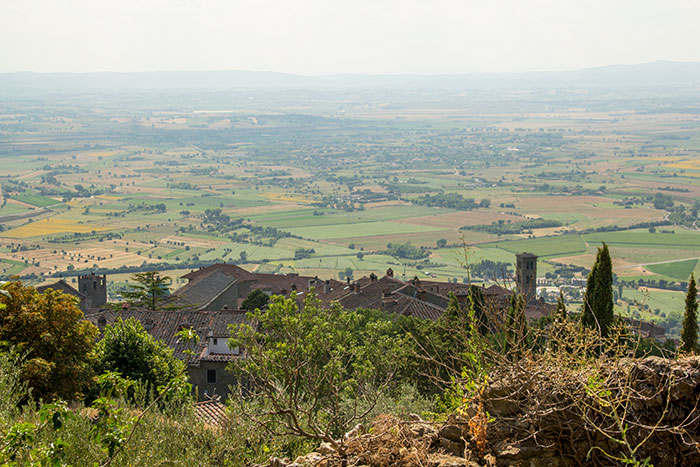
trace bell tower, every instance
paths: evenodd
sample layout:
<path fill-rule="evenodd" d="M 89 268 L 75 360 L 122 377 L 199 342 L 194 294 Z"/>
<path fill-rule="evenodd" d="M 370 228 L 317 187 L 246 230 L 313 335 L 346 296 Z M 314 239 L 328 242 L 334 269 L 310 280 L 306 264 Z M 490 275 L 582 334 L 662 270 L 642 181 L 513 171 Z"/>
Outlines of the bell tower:
<path fill-rule="evenodd" d="M 103 305 L 107 302 L 107 288 L 106 275 L 99 276 L 94 274 L 79 276 L 78 279 L 79 290 L 85 297 L 85 309 L 97 308 Z"/>
<path fill-rule="evenodd" d="M 536 301 L 537 261 L 537 256 L 531 253 L 522 253 L 516 255 L 516 284 L 519 292 L 524 296 L 526 304 L 532 304 Z"/>

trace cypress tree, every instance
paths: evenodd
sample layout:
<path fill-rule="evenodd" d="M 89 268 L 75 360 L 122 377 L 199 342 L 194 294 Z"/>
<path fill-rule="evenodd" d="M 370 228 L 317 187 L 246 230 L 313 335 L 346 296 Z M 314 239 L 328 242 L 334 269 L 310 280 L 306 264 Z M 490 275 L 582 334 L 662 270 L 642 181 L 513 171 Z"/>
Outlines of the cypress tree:
<path fill-rule="evenodd" d="M 614 314 L 612 262 L 607 244 L 603 243 L 603 247 L 598 249 L 596 261 L 588 277 L 586 292 L 584 298 L 584 306 L 582 316 L 582 323 L 586 326 L 593 329 L 599 329 L 602 336 L 607 336 L 609 329 L 612 325 L 614 320 Z"/>
<path fill-rule="evenodd" d="M 583 299 L 583 306 L 581 318 L 582 325 L 592 329 L 597 329 L 597 322 L 593 310 L 595 291 L 595 278 L 598 264 L 596 260 L 587 278 L 586 289 Z"/>
<path fill-rule="evenodd" d="M 685 312 L 682 327 L 680 351 L 690 353 L 699 353 L 698 336 L 698 327 L 697 314 L 698 304 L 696 283 L 693 274 L 691 274 L 687 290 Z"/>
<path fill-rule="evenodd" d="M 612 262 L 608 247 L 604 242 L 602 249 L 599 249 L 597 262 L 598 266 L 595 279 L 594 314 L 595 312 L 600 327 L 602 336 L 607 336 L 608 332 L 614 321 L 613 279 L 612 266 Z"/>

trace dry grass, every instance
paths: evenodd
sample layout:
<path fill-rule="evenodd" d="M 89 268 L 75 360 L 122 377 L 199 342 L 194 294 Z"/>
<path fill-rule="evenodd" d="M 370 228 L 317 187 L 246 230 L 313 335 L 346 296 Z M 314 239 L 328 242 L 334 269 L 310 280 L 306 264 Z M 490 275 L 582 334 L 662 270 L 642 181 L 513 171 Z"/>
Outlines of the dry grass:
<path fill-rule="evenodd" d="M 109 230 L 109 228 L 102 227 L 90 224 L 81 224 L 73 220 L 56 218 L 47 218 L 32 222 L 5 232 L 3 236 L 11 238 L 23 238 L 62 233 L 88 233 L 92 231 L 100 231 Z"/>
<path fill-rule="evenodd" d="M 300 203 L 308 203 L 313 202 L 313 200 L 300 196 L 289 195 L 285 193 L 268 192 L 261 195 L 270 200 L 287 202 Z"/>

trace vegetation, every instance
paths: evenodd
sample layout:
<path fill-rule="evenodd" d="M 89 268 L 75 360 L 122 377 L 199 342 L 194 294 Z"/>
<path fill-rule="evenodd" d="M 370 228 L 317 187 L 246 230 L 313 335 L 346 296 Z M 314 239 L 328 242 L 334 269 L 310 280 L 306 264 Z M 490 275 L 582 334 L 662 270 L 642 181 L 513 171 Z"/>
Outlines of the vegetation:
<path fill-rule="evenodd" d="M 399 244 L 391 243 L 387 244 L 387 249 L 385 252 L 386 254 L 400 258 L 407 259 L 421 259 L 426 257 L 430 254 L 429 250 L 417 247 L 413 245 L 409 242 L 405 242 L 407 243 Z"/>
<path fill-rule="evenodd" d="M 119 318 L 113 325 L 106 327 L 102 339 L 96 344 L 94 365 L 97 373 L 116 372 L 123 378 L 142 383 L 148 389 L 153 390 L 164 386 L 178 375 L 183 372 L 184 363 L 173 356 L 173 350 L 161 341 L 156 340 L 146 331 L 141 323 L 132 317 L 126 320 Z"/>
<path fill-rule="evenodd" d="M 136 284 L 128 284 L 128 289 L 119 293 L 127 303 L 144 306 L 151 310 L 155 311 L 163 298 L 170 294 L 169 288 L 172 281 L 169 277 L 160 275 L 159 271 L 146 271 L 148 272 L 136 273 L 130 277 Z"/>
<path fill-rule="evenodd" d="M 249 316 L 260 327 L 243 326 L 238 329 L 230 345 L 246 349 L 247 358 L 234 361 L 231 368 L 239 379 L 248 383 L 237 397 L 241 410 L 246 410 L 250 417 L 266 429 L 282 434 L 290 433 L 308 439 L 327 442 L 339 448 L 338 436 L 368 415 L 376 406 L 380 397 L 395 383 L 394 376 L 400 368 L 400 360 L 396 358 L 402 340 L 387 338 L 388 321 L 375 315 L 365 316 L 358 312 L 339 309 L 323 310 L 311 293 L 302 308 L 298 308 L 295 300 L 275 296 L 267 311 L 256 311 Z M 246 400 L 255 401 L 251 407 Z"/>
<path fill-rule="evenodd" d="M 6 293 L 0 296 L 0 344 L 3 352 L 14 352 L 20 356 L 19 379 L 32 390 L 32 397 L 46 399 L 60 398 L 67 399 L 79 398 L 91 386 L 93 374 L 91 353 L 98 331 L 96 327 L 83 319 L 83 314 L 73 297 L 50 289 L 42 294 L 18 281 L 13 281 L 1 286 Z"/>
<path fill-rule="evenodd" d="M 496 221 L 489 225 L 471 225 L 462 227 L 462 230 L 471 230 L 480 232 L 484 232 L 501 235 L 508 234 L 517 234 L 536 229 L 543 228 L 560 227 L 563 225 L 560 221 L 544 219 L 541 218 L 518 222 L 506 222 L 503 220 Z"/>
<path fill-rule="evenodd" d="M 685 308 L 685 312 L 683 320 L 681 336 L 681 344 L 679 349 L 683 352 L 695 354 L 700 353 L 700 348 L 698 344 L 698 318 L 697 314 L 698 306 L 698 294 L 695 280 L 692 274 L 688 284 L 688 289 L 686 297 Z"/>
<path fill-rule="evenodd" d="M 586 326 L 595 330 L 605 337 L 613 323 L 614 318 L 613 311 L 613 286 L 612 263 L 607 245 L 603 242 L 603 247 L 599 249 L 595 264 L 594 264 L 588 277 L 582 315 L 582 323 Z"/>
<path fill-rule="evenodd" d="M 241 309 L 251 311 L 258 309 L 263 309 L 269 303 L 270 297 L 260 289 L 256 289 L 251 292 L 241 304 Z"/>

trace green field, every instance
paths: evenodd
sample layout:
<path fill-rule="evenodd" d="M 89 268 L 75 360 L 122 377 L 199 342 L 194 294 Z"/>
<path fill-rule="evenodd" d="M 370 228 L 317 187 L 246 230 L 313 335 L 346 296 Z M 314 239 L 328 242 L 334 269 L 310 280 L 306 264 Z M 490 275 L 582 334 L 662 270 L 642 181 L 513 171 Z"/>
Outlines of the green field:
<path fill-rule="evenodd" d="M 23 206 L 11 203 L 6 203 L 4 206 L 0 207 L 0 216 L 5 216 L 23 213 L 28 211 L 29 209 Z"/>
<path fill-rule="evenodd" d="M 61 202 L 52 198 L 29 192 L 24 192 L 17 195 L 12 196 L 12 199 L 29 204 L 34 206 L 41 207 L 47 207 L 62 203 Z"/>
<path fill-rule="evenodd" d="M 434 215 L 452 212 L 454 210 L 428 208 L 421 206 L 392 206 L 352 212 L 337 212 L 321 215 L 314 215 L 312 210 L 304 210 L 295 215 L 271 216 L 265 219 L 258 217 L 257 221 L 260 225 L 286 229 L 301 227 L 336 225 L 343 225 L 393 220 Z"/>
<path fill-rule="evenodd" d="M 617 277 L 629 284 L 648 283 L 655 306 L 635 310 L 650 319 L 663 319 L 653 310 L 678 307 L 676 301 L 653 288 L 676 287 L 693 271 L 700 272 L 699 163 L 692 150 L 699 144 L 697 114 L 672 112 L 660 104 L 610 91 L 564 92 L 566 97 L 548 96 L 544 106 L 541 93 L 450 94 L 375 91 L 371 94 L 323 92 L 311 98 L 286 93 L 268 95 L 184 93 L 175 100 L 155 94 L 146 98 L 102 96 L 98 109 L 86 99 L 29 103 L 18 99 L 0 118 L 3 123 L 2 190 L 29 206 L 51 208 L 40 216 L 5 222 L 0 237 L 5 279 L 9 270 L 37 283 L 67 272 L 68 265 L 103 267 L 124 281 L 119 267 L 158 263 L 164 268 L 189 269 L 221 261 L 243 263 L 247 269 L 335 277 L 349 268 L 356 277 L 393 269 L 400 277 L 463 281 L 467 266 L 490 260 L 513 268 L 516 253 L 531 252 L 539 256 L 538 276 L 552 287 L 587 274 L 603 241 L 609 244 Z M 412 259 L 386 256 L 387 245 L 408 243 L 423 250 Z M 9 203 L 0 210 L 0 217 L 27 212 L 30 208 Z M 529 229 L 522 223 L 536 219 L 550 220 L 549 227 Z M 234 109 L 224 114 L 203 114 L 194 109 Z M 654 227 L 621 230 L 639 224 Z M 671 138 L 678 131 L 689 138 Z M 583 233 L 601 227 L 605 232 Z"/>
<path fill-rule="evenodd" d="M 446 230 L 444 228 L 385 221 L 356 223 L 347 225 L 339 224 L 324 226 L 301 227 L 285 229 L 291 233 L 306 238 L 332 239 L 384 235 L 388 235 L 408 233 L 425 232 L 435 232 Z"/>
<path fill-rule="evenodd" d="M 699 260 L 688 260 L 662 264 L 648 265 L 645 267 L 649 270 L 657 274 L 666 276 L 679 281 L 687 281 L 691 273 L 695 268 Z"/>
<path fill-rule="evenodd" d="M 604 242 L 611 246 L 618 245 L 628 246 L 633 245 L 639 245 L 645 248 L 679 249 L 696 248 L 700 249 L 700 231 L 677 230 L 674 234 L 664 233 L 649 233 L 647 230 L 638 230 L 598 233 L 584 235 L 586 242 L 600 244 Z"/>
<path fill-rule="evenodd" d="M 542 257 L 568 256 L 586 252 L 587 250 L 586 245 L 581 236 L 569 234 L 553 237 L 545 237 L 497 242 L 492 245 L 515 254 L 523 252 L 530 252 Z"/>
<path fill-rule="evenodd" d="M 25 267 L 24 262 L 15 261 L 4 259 L 0 259 L 0 273 L 7 277 L 20 274 Z"/>

